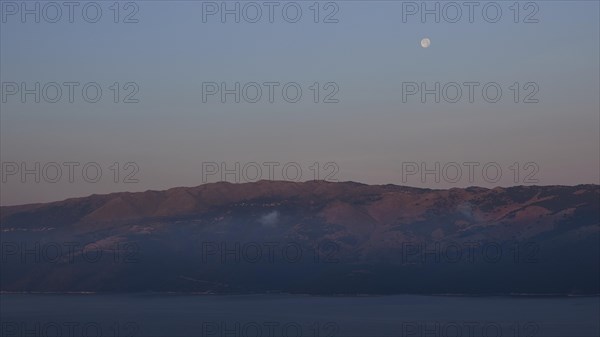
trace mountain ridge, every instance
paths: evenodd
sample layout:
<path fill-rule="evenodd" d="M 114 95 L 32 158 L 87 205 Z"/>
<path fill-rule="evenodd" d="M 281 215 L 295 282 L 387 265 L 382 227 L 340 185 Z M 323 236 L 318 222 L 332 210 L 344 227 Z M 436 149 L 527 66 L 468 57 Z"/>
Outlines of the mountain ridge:
<path fill-rule="evenodd" d="M 369 185 L 351 182 L 291 182 L 264 181 L 244 184 L 218 183 L 172 188 L 164 191 L 124 192 L 68 199 L 51 203 L 1 207 L 0 212 L 0 241 L 12 244 L 9 250 L 3 248 L 3 272 L 0 278 L 0 291 L 165 291 L 229 293 L 273 291 L 319 293 L 404 293 L 408 292 L 471 293 L 599 293 L 599 282 L 600 186 L 589 184 L 570 186 L 519 186 L 493 189 L 478 187 L 439 189 L 427 189 L 393 185 Z M 127 245 L 136 247 L 136 263 L 129 264 L 112 261 L 68 263 L 65 257 L 57 263 L 21 263 L 20 245 L 30 250 L 68 242 L 73 242 L 106 254 L 127 255 Z M 282 247 L 296 247 L 306 254 L 298 264 L 282 258 L 278 260 L 244 261 L 243 251 L 235 252 L 237 259 L 227 260 L 227 252 L 238 247 L 258 247 L 264 251 L 273 242 Z M 500 250 L 500 261 L 485 259 L 490 249 Z M 478 245 L 476 262 L 465 258 L 474 244 Z M 508 284 L 499 284 L 494 278 L 507 278 Z M 450 258 L 457 254 L 462 257 L 457 261 Z"/>

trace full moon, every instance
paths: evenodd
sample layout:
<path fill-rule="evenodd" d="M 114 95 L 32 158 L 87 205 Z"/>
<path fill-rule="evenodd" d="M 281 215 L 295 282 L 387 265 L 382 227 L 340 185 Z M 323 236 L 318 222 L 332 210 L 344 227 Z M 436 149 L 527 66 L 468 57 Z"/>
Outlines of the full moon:
<path fill-rule="evenodd" d="M 428 48 L 431 44 L 431 40 L 428 38 L 423 38 L 420 43 L 422 48 Z"/>

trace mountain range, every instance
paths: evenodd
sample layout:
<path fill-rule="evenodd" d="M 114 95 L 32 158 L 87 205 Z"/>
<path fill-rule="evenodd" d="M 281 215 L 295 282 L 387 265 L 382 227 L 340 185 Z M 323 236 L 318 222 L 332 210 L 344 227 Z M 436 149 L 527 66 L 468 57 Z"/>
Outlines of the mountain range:
<path fill-rule="evenodd" d="M 558 186 L 524 186 L 488 188 L 475 187 L 441 190 L 389 185 L 368 185 L 352 182 L 302 182 L 260 181 L 254 183 L 234 184 L 223 182 L 158 191 L 96 195 L 49 203 L 0 207 L 0 290 L 7 292 L 124 292 L 255 293 L 278 292 L 321 294 L 388 294 L 411 293 L 444 294 L 600 294 L 600 185 Z"/>

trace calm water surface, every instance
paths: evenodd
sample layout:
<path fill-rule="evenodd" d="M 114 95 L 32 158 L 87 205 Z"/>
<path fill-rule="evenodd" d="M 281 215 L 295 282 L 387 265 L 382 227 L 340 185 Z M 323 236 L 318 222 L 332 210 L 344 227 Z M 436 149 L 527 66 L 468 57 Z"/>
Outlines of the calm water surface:
<path fill-rule="evenodd" d="M 375 297 L 322 297 L 290 295 L 204 296 L 196 295 L 68 295 L 2 294 L 0 303 L 1 323 L 0 336 L 227 336 L 235 337 L 258 336 L 399 336 L 426 337 L 465 336 L 509 336 L 513 337 L 538 336 L 600 336 L 600 297 L 542 298 L 520 297 L 449 297 L 408 295 Z"/>

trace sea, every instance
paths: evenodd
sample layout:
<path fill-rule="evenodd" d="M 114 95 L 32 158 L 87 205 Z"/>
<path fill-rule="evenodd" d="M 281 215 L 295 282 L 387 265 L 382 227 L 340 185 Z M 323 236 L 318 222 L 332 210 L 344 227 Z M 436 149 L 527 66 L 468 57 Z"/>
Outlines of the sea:
<path fill-rule="evenodd" d="M 368 336 L 444 337 L 507 336 L 513 337 L 556 336 L 565 337 L 600 336 L 600 297 L 506 296 L 434 296 L 412 295 L 382 296 L 321 296 L 278 294 L 244 295 L 136 294 L 0 294 L 0 336 L 95 336 L 130 337 L 171 336 L 267 337 L 288 336 L 333 337 Z"/>

